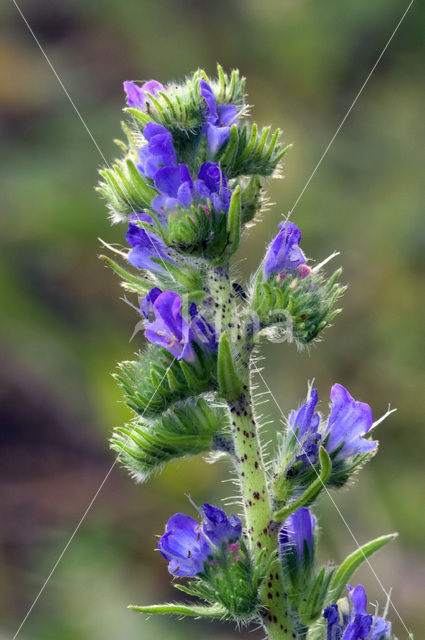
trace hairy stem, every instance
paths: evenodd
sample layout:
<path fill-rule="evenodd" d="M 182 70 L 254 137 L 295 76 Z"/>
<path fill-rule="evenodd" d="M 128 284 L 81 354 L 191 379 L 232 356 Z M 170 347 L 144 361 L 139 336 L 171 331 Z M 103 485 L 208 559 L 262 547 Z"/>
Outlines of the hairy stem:
<path fill-rule="evenodd" d="M 272 502 L 268 487 L 257 426 L 255 421 L 250 386 L 250 355 L 253 347 L 248 335 L 244 335 L 244 326 L 235 304 L 229 304 L 233 298 L 228 277 L 220 279 L 220 298 L 223 303 L 221 314 L 222 321 L 235 328 L 231 342 L 237 371 L 242 384 L 243 391 L 236 400 L 227 400 L 231 418 L 232 434 L 235 452 L 235 462 L 243 500 L 248 541 L 254 557 L 261 551 L 265 552 L 265 558 L 275 557 L 263 582 L 260 595 L 263 606 L 263 623 L 270 640 L 284 640 L 297 637 L 289 611 L 288 598 L 284 588 L 282 571 L 278 556 L 277 524 L 273 521 Z M 228 316 L 230 310 L 234 317 Z"/>
<path fill-rule="evenodd" d="M 277 531 L 272 518 L 272 507 L 268 489 L 256 423 L 253 414 L 248 382 L 245 392 L 241 396 L 238 401 L 229 403 L 229 409 L 231 413 L 233 437 L 236 457 L 236 467 L 240 483 L 243 500 L 249 543 L 254 555 L 264 548 L 266 555 L 276 554 L 276 559 L 264 581 L 261 593 L 261 598 L 264 606 L 263 621 L 269 637 L 274 640 L 292 638 L 296 638 L 292 621 L 289 614 L 287 595 L 283 586 L 283 578 L 280 563 L 277 557 Z"/>

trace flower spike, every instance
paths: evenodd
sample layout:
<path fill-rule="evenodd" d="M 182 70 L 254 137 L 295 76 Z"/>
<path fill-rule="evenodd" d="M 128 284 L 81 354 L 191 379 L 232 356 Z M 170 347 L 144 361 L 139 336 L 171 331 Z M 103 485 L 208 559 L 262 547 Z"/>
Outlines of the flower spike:
<path fill-rule="evenodd" d="M 245 96 L 245 80 L 236 69 L 227 73 L 218 65 L 216 79 L 200 69 L 180 83 L 125 82 L 125 141 L 117 142 L 122 156 L 102 171 L 98 190 L 105 199 L 113 222 L 122 222 L 123 247 L 103 243 L 115 256 L 102 258 L 122 280 L 125 291 L 139 295 L 137 304 L 129 303 L 137 313 L 132 339 L 140 350 L 132 361 L 121 362 L 114 376 L 133 415 L 126 424 L 114 428 L 111 449 L 136 482 L 142 482 L 173 460 L 189 465 L 192 457 L 202 455 L 211 463 L 223 459 L 232 467 L 239 487 L 240 513 L 231 515 L 205 501 L 196 518 L 177 512 L 168 521 L 157 545 L 177 589 L 195 601 L 130 607 L 140 613 L 200 617 L 230 621 L 240 628 L 253 624 L 262 626 L 269 640 L 394 640 L 387 616 L 368 612 L 364 586 L 350 586 L 353 575 L 364 561 L 394 538 L 394 533 L 363 544 L 337 566 L 318 561 L 319 521 L 313 510 L 319 494 L 344 485 L 377 452 L 378 442 L 369 436 L 380 421 L 374 422 L 370 405 L 355 399 L 339 382 L 331 387 L 329 413 L 323 417 L 316 388 L 310 388 L 305 404 L 290 413 L 284 429 L 278 429 L 278 450 L 265 457 L 257 421 L 258 407 L 252 379 L 253 356 L 261 339 L 294 342 L 299 349 L 317 339 L 340 311 L 336 304 L 346 287 L 340 285 L 341 268 L 328 276 L 323 269 L 328 259 L 312 265 L 303 250 L 301 229 L 289 218 L 281 222 L 250 282 L 240 281 L 231 262 L 251 224 L 265 208 L 264 178 L 278 175 L 281 161 L 292 145 L 282 145 L 280 131 L 250 121 Z M 323 536 L 332 523 L 322 522 Z M 340 600 L 346 587 L 349 597 Z"/>

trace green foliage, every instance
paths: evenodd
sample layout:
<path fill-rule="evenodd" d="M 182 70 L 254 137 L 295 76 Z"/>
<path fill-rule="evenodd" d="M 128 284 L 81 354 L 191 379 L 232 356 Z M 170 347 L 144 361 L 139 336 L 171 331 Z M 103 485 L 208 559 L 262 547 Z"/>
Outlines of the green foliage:
<path fill-rule="evenodd" d="M 222 213 L 213 214 L 210 207 L 206 211 L 203 206 L 193 206 L 189 209 L 184 209 L 178 208 L 168 219 L 168 239 L 170 246 L 183 253 L 202 257 L 210 260 L 219 259 L 227 245 L 227 216 Z"/>
<path fill-rule="evenodd" d="M 144 613 L 150 615 L 159 615 L 163 614 L 201 618 L 212 619 L 226 619 L 227 615 L 226 609 L 220 605 L 216 604 L 211 606 L 202 606 L 190 605 L 179 603 L 169 603 L 171 604 L 151 605 L 144 606 L 140 605 L 129 605 L 128 608 L 136 612 Z"/>
<path fill-rule="evenodd" d="M 238 69 L 233 69 L 229 76 L 223 69 L 221 65 L 217 65 L 218 79 L 210 81 L 211 86 L 219 104 L 231 104 L 241 108 L 244 106 L 245 100 L 245 84 L 246 80 L 240 73 Z"/>
<path fill-rule="evenodd" d="M 97 190 L 107 201 L 113 219 L 124 219 L 133 213 L 137 213 L 150 206 L 152 200 L 158 193 L 149 180 L 144 178 L 137 169 L 131 159 L 127 158 L 126 160 L 119 160 L 111 167 L 103 169 L 99 172 L 103 179 L 99 184 Z"/>
<path fill-rule="evenodd" d="M 123 267 L 107 256 L 101 255 L 98 257 L 105 262 L 114 272 L 122 278 L 122 285 L 126 290 L 140 294 L 144 296 L 149 292 L 152 287 L 152 283 L 149 279 L 138 276 L 135 275 L 123 268 Z"/>
<path fill-rule="evenodd" d="M 243 385 L 239 378 L 234 365 L 233 357 L 227 337 L 226 333 L 224 331 L 220 337 L 217 364 L 217 376 L 220 394 L 229 401 L 235 401 L 241 394 Z"/>
<path fill-rule="evenodd" d="M 111 440 L 111 448 L 118 453 L 118 459 L 130 472 L 136 479 L 143 480 L 153 471 L 167 462 L 176 458 L 208 452 L 214 447 L 214 438 L 217 434 L 226 435 L 229 420 L 228 414 L 224 408 L 218 405 L 214 406 L 211 401 L 201 397 L 196 399 L 190 398 L 172 405 L 159 417 L 150 421 L 141 417 L 126 426 L 115 428 Z"/>
<path fill-rule="evenodd" d="M 259 131 L 257 124 L 232 125 L 230 139 L 216 155 L 214 160 L 219 162 L 226 176 L 230 179 L 250 175 L 269 176 L 273 174 L 282 158 L 292 146 L 290 145 L 285 147 L 279 142 L 280 130 L 278 129 L 270 136 L 271 127 L 265 127 Z"/>
<path fill-rule="evenodd" d="M 304 589 L 302 597 L 299 598 L 298 610 L 298 614 L 301 624 L 308 627 L 321 617 L 323 611 L 333 574 L 333 570 L 328 570 L 323 566 L 316 575 Z"/>
<path fill-rule="evenodd" d="M 225 543 L 215 554 L 213 561 L 204 565 L 204 572 L 186 585 L 175 584 L 176 588 L 188 594 L 212 604 L 218 603 L 224 607 L 229 618 L 239 623 L 246 624 L 253 618 L 257 616 L 260 608 L 260 603 L 258 594 L 271 559 L 264 559 L 264 553 L 259 555 L 254 563 L 251 558 L 245 543 L 242 539 L 235 547 L 235 551 L 229 552 Z"/>
<path fill-rule="evenodd" d="M 284 576 L 285 588 L 288 594 L 288 600 L 300 627 L 308 627 L 312 624 L 321 616 L 335 569 L 323 567 L 317 567 L 315 563 L 315 550 L 317 534 L 316 533 L 311 549 L 305 540 L 302 557 L 299 556 L 295 545 L 289 543 L 280 547 L 280 558 Z"/>
<path fill-rule="evenodd" d="M 261 189 L 260 176 L 255 175 L 245 182 L 241 180 L 241 186 L 242 190 L 241 195 L 241 224 L 244 225 L 251 221 L 259 211 L 261 207 Z"/>
<path fill-rule="evenodd" d="M 328 280 L 320 273 L 312 273 L 303 279 L 295 274 L 288 276 L 281 282 L 271 275 L 267 281 L 263 281 L 261 269 L 257 276 L 254 286 L 252 301 L 252 307 L 257 314 L 262 328 L 273 328 L 275 333 L 283 333 L 289 340 L 294 339 L 301 344 L 307 344 L 317 337 L 322 330 L 327 326 L 340 311 L 340 309 L 333 309 L 335 303 L 346 289 L 337 283 L 341 273 L 340 268 Z"/>
<path fill-rule="evenodd" d="M 370 557 L 388 543 L 396 538 L 397 534 L 393 533 L 379 537 L 359 547 L 348 556 L 341 564 L 334 574 L 330 588 L 330 598 L 328 598 L 328 603 L 335 602 L 340 598 L 346 586 L 357 569 Z"/>
<path fill-rule="evenodd" d="M 177 401 L 215 389 L 216 385 L 215 373 L 216 369 L 215 356 L 205 352 L 195 345 L 198 357 L 194 364 L 173 358 L 167 350 L 159 349 L 153 345 L 148 345 L 144 352 L 140 354 L 136 361 L 125 361 L 118 365 L 118 372 L 113 375 L 124 391 L 126 404 L 136 413 L 146 418 L 159 415 L 171 405 Z"/>
<path fill-rule="evenodd" d="M 168 217 L 168 229 L 166 235 L 167 243 L 176 250 L 184 254 L 199 256 L 210 261 L 213 265 L 226 264 L 229 258 L 238 248 L 240 240 L 241 212 L 241 201 L 240 188 L 236 187 L 232 194 L 228 213 L 214 212 L 211 203 L 207 200 L 207 209 L 202 205 L 193 206 L 189 209 L 183 209 L 179 207 Z"/>
<path fill-rule="evenodd" d="M 274 519 L 284 521 L 300 507 L 309 506 L 318 496 L 326 485 L 331 475 L 332 469 L 332 463 L 331 458 L 324 447 L 320 447 L 319 452 L 320 473 L 318 471 L 316 477 L 309 482 L 302 494 L 295 499 L 291 501 L 274 513 Z M 277 502 L 286 501 L 288 495 L 288 491 L 285 485 L 291 481 L 283 474 L 275 479 L 274 487 L 275 493 L 274 497 Z M 280 495 L 279 491 L 283 492 Z"/>

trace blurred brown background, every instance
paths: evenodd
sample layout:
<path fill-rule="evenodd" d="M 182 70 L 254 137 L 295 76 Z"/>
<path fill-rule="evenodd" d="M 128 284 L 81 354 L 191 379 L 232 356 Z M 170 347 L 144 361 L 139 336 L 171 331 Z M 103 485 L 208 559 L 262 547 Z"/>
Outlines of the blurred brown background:
<path fill-rule="evenodd" d="M 112 463 L 107 441 L 112 427 L 129 417 L 110 374 L 117 360 L 129 358 L 139 345 L 129 341 L 135 320 L 132 310 L 120 300 L 119 280 L 98 261 L 98 235 L 110 242 L 123 242 L 124 227 L 109 227 L 104 206 L 93 191 L 101 158 L 11 1 L 3 2 L 0 30 L 1 243 L 0 497 L 0 638 L 11 638 Z M 382 449 L 351 490 L 333 495 L 359 542 L 389 531 L 400 531 L 400 539 L 371 562 L 407 625 L 421 638 L 425 634 L 424 447 L 424 275 L 425 223 L 422 185 L 424 162 L 423 8 L 416 1 L 294 213 L 293 219 L 303 230 L 303 249 L 318 261 L 337 249 L 348 288 L 343 311 L 322 343 L 298 355 L 293 345 L 263 347 L 265 376 L 285 413 L 305 396 L 307 379 L 315 378 L 325 405 L 331 383 L 342 382 L 355 396 L 371 404 L 376 417 L 385 412 L 389 401 L 399 411 L 378 428 Z M 285 178 L 268 185 L 273 206 L 240 250 L 240 271 L 246 275 L 256 266 L 279 220 L 292 206 L 407 5 L 399 0 L 382 0 L 341 3 L 336 0 L 231 0 L 201 1 L 21 0 L 20 6 L 108 161 L 116 154 L 112 139 L 120 136 L 123 79 L 177 80 L 200 65 L 213 74 L 217 60 L 226 68 L 239 67 L 248 78 L 249 99 L 256 122 L 283 127 L 285 141 L 296 144 L 286 159 Z M 198 501 L 219 502 L 231 489 L 221 481 L 228 469 L 197 461 L 171 466 L 147 485 L 137 486 L 117 467 L 110 476 L 18 637 L 29 640 L 92 640 L 237 637 L 231 626 L 145 618 L 126 611 L 128 602 L 147 603 L 179 597 L 170 584 L 165 563 L 153 549 L 168 517 L 178 510 L 191 510 L 185 492 Z M 355 544 L 326 496 L 320 504 L 323 558 L 341 559 Z M 386 600 L 372 572 L 366 568 L 360 574 L 371 600 Z M 390 613 L 400 640 L 408 637 L 394 612 Z M 268 417 L 279 419 L 272 402 L 261 407 Z"/>

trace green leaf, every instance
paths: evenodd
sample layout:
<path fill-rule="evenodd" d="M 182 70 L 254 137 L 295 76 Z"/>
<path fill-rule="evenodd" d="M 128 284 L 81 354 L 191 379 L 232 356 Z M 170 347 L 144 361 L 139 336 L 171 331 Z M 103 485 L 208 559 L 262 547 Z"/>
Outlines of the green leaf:
<path fill-rule="evenodd" d="M 98 190 L 105 198 L 114 218 L 124 219 L 131 214 L 142 210 L 147 207 L 151 206 L 152 199 L 157 195 L 156 189 L 149 185 L 142 175 L 138 171 L 130 159 L 117 161 L 113 166 L 100 170 L 100 174 L 103 179 L 99 184 Z"/>
<path fill-rule="evenodd" d="M 139 480 L 143 480 L 155 469 L 176 458 L 210 452 L 214 448 L 215 438 L 218 434 L 225 435 L 229 425 L 228 413 L 224 407 L 214 405 L 200 397 L 196 399 L 191 398 L 173 405 L 156 420 L 149 421 L 141 417 L 136 419 L 133 423 L 115 429 L 111 441 L 111 448 L 118 453 L 118 457 L 121 463 L 128 468 L 131 474 Z M 172 380 L 173 386 L 177 382 Z"/>
<path fill-rule="evenodd" d="M 132 274 L 126 270 L 117 263 L 108 257 L 109 256 L 101 255 L 98 257 L 103 261 L 117 274 L 122 277 L 124 281 L 123 286 L 128 289 L 138 292 L 145 295 L 149 292 L 152 287 L 152 283 L 148 280 L 139 277 Z M 132 286 L 127 286 L 129 284 Z"/>
<path fill-rule="evenodd" d="M 281 509 L 274 513 L 274 519 L 280 521 L 284 521 L 299 508 L 310 504 L 319 494 L 323 488 L 324 488 L 332 470 L 332 460 L 324 447 L 320 447 L 319 451 L 320 473 L 318 476 L 301 495 L 301 496 Z"/>
<path fill-rule="evenodd" d="M 323 608 L 323 604 L 325 600 L 333 573 L 333 570 L 327 571 L 325 567 L 322 567 L 302 599 L 299 609 L 300 618 L 303 624 L 308 627 L 312 625 L 322 614 Z"/>
<path fill-rule="evenodd" d="M 226 333 L 223 332 L 220 338 L 218 351 L 217 370 L 217 378 L 221 395 L 227 400 L 232 401 L 237 399 L 241 394 L 243 385 L 239 379 L 234 367 L 232 354 Z"/>
<path fill-rule="evenodd" d="M 205 351 L 193 344 L 197 355 L 195 363 L 174 359 L 169 352 L 154 345 L 149 344 L 136 360 L 123 362 L 118 364 L 118 370 L 113 376 L 124 391 L 126 404 L 137 414 L 146 418 L 156 417 L 162 414 L 169 406 L 178 401 L 216 389 L 216 355 Z M 169 371 L 172 375 L 170 384 Z"/>
<path fill-rule="evenodd" d="M 245 187 L 242 188 L 241 199 L 241 224 L 244 225 L 252 220 L 261 207 L 260 193 L 261 189 L 260 180 L 260 176 L 255 175 L 250 178 Z"/>
<path fill-rule="evenodd" d="M 227 244 L 224 256 L 227 258 L 234 254 L 239 247 L 241 226 L 241 193 L 240 186 L 237 186 L 234 190 L 231 198 L 227 220 Z"/>
<path fill-rule="evenodd" d="M 223 170 L 227 177 L 231 179 L 236 177 L 252 175 L 267 176 L 272 175 L 282 157 L 290 149 L 290 145 L 284 147 L 279 141 L 280 130 L 275 131 L 271 136 L 271 127 L 265 127 L 260 132 L 254 122 L 253 124 L 233 125 L 228 143 L 218 153 L 214 159 L 221 164 Z"/>
<path fill-rule="evenodd" d="M 377 538 L 365 544 L 357 549 L 346 558 L 341 564 L 335 574 L 331 583 L 332 599 L 335 600 L 339 599 L 351 577 L 358 568 L 372 555 L 388 543 L 396 538 L 398 534 L 392 533 Z"/>
<path fill-rule="evenodd" d="M 134 611 L 147 614 L 166 614 L 214 619 L 222 619 L 228 617 L 226 609 L 221 605 L 217 604 L 210 606 L 199 606 L 180 604 L 171 604 L 143 606 L 129 605 L 128 608 Z"/>

